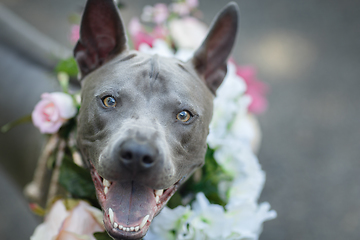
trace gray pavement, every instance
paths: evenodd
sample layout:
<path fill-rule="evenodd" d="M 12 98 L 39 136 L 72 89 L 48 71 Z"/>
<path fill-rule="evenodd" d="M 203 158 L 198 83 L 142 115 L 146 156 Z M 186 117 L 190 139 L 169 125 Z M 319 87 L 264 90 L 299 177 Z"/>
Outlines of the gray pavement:
<path fill-rule="evenodd" d="M 39 132 L 30 124 L 17 127 L 5 134 L 0 134 L 0 223 L 0 239 L 8 240 L 19 239 L 29 239 L 39 220 L 30 211 L 27 203 L 22 194 L 22 187 L 31 179 L 35 166 L 37 158 L 40 152 L 42 141 Z M 14 51 L 5 47 L 0 44 L 0 70 L 1 74 L 0 83 L 0 126 L 30 113 L 39 99 L 40 94 L 45 91 L 52 91 L 56 89 L 56 82 L 51 78 L 50 74 L 45 72 L 42 68 L 31 63 L 21 55 Z"/>
<path fill-rule="evenodd" d="M 360 155 L 358 146 L 360 142 L 360 129 L 358 125 L 360 117 L 359 105 L 360 99 L 360 24 L 360 1 L 310 0 L 295 1 L 281 0 L 265 1 L 255 0 L 249 1 L 237 0 L 241 10 L 241 28 L 234 57 L 239 63 L 257 65 L 259 72 L 259 78 L 267 82 L 271 87 L 269 111 L 259 117 L 263 132 L 263 140 L 259 155 L 260 162 L 267 175 L 267 179 L 260 201 L 268 201 L 278 213 L 278 219 L 265 223 L 261 240 L 306 240 L 319 239 L 336 240 L 340 239 L 353 240 L 360 240 Z M 1 124 L 31 111 L 43 91 L 52 91 L 57 88 L 56 82 L 47 69 L 35 63 L 22 52 L 16 51 L 11 43 L 3 41 L 0 37 L 0 71 L 2 75 L 0 79 L 0 96 Z M 30 180 L 33 168 L 41 146 L 41 136 L 29 125 L 20 127 L 5 135 L 0 135 L 0 165 L 8 174 L 0 176 L 10 182 L 17 193 L 13 195 L 16 200 L 20 198 L 20 188 Z M 42 32 L 65 46 L 70 47 L 68 42 L 69 26 L 67 19 L 70 14 L 80 10 L 86 1 L 74 0 L 57 1 L 53 0 L 0 0 L 6 6 Z M 228 1 L 218 1 L 200 0 L 201 8 L 205 15 L 205 20 L 208 24 L 213 16 Z M 122 13 L 127 23 L 133 15 L 139 15 L 143 5 L 158 2 L 153 0 L 149 1 L 132 1 L 126 0 L 127 7 Z M 0 213 L 1 223 L 9 218 L 5 211 L 9 204 L 15 204 L 10 197 L 0 199 Z M 27 225 L 27 230 L 15 239 L 27 239 L 36 221 L 30 217 L 21 226 Z M 0 239 L 8 239 L 9 233 L 17 231 L 18 225 L 10 225 L 5 228 L 0 228 Z M 18 200 L 18 219 L 29 215 L 24 207 L 25 202 Z M 0 185 L 2 193 L 9 184 Z"/>

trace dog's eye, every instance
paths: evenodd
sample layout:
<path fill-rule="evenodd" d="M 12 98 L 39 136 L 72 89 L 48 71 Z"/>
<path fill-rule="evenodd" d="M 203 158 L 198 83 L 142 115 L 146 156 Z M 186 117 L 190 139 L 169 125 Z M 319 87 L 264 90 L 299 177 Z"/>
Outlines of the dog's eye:
<path fill-rule="evenodd" d="M 103 100 L 102 100 L 104 105 L 109 108 L 111 107 L 115 107 L 116 106 L 116 102 L 115 98 L 111 96 L 106 96 L 108 97 L 103 98 Z"/>
<path fill-rule="evenodd" d="M 186 122 L 188 122 L 190 120 L 191 116 L 190 112 L 189 112 L 185 110 L 181 111 L 181 112 L 177 114 L 177 119 L 185 123 Z"/>

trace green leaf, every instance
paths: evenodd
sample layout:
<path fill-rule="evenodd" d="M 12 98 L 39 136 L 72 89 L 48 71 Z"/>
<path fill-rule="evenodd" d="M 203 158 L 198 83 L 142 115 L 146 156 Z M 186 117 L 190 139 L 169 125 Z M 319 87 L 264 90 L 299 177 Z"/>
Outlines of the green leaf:
<path fill-rule="evenodd" d="M 27 123 L 32 121 L 32 119 L 31 115 L 27 115 L 7 124 L 1 127 L 1 132 L 5 133 L 7 132 L 14 127 L 19 125 L 22 124 Z"/>
<path fill-rule="evenodd" d="M 120 10 L 126 7 L 125 3 L 121 2 L 118 2 L 117 6 Z"/>
<path fill-rule="evenodd" d="M 184 197 L 191 196 L 190 194 L 192 194 L 194 198 L 198 192 L 203 192 L 210 202 L 214 204 L 218 204 L 224 206 L 227 204 L 219 195 L 218 190 L 218 184 L 223 180 L 227 181 L 231 181 L 232 179 L 222 168 L 216 161 L 213 156 L 215 151 L 208 147 L 205 157 L 205 164 L 201 170 L 202 174 L 200 181 L 195 181 L 193 177 L 183 184 L 179 190 L 173 197 L 175 199 L 170 199 L 168 206 L 171 208 L 175 208 L 176 206 L 181 205 L 181 201 Z"/>
<path fill-rule="evenodd" d="M 131 36 L 127 31 L 126 33 L 126 37 L 127 35 L 129 49 L 134 49 L 134 44 L 132 40 Z"/>
<path fill-rule="evenodd" d="M 68 93 L 69 79 L 69 75 L 65 72 L 60 71 L 59 73 L 58 71 L 57 77 L 63 92 L 66 93 Z"/>
<path fill-rule="evenodd" d="M 76 61 L 73 57 L 70 57 L 70 58 L 63 60 L 60 61 L 55 68 L 56 73 L 63 72 L 67 73 L 68 75 L 72 77 L 76 77 L 78 73 L 78 69 Z"/>
<path fill-rule="evenodd" d="M 73 13 L 69 15 L 68 19 L 69 23 L 79 25 L 81 21 L 81 17 L 80 15 L 76 13 Z"/>
<path fill-rule="evenodd" d="M 106 233 L 108 232 L 96 232 L 93 234 L 96 239 L 97 240 L 114 240 Z"/>
<path fill-rule="evenodd" d="M 73 119 L 69 119 L 59 130 L 58 133 L 60 137 L 64 139 L 68 139 L 70 133 L 75 129 L 76 129 L 76 120 L 75 118 L 71 118 Z"/>
<path fill-rule="evenodd" d="M 65 156 L 61 165 L 60 170 L 59 183 L 71 194 L 73 198 L 78 198 L 87 200 L 96 205 L 98 204 L 96 197 L 96 194 L 94 185 L 89 171 L 88 170 L 77 165 L 72 161 L 70 157 Z"/>
<path fill-rule="evenodd" d="M 178 190 L 170 199 L 167 204 L 168 207 L 172 209 L 176 208 L 177 206 L 182 205 L 182 197 Z"/>

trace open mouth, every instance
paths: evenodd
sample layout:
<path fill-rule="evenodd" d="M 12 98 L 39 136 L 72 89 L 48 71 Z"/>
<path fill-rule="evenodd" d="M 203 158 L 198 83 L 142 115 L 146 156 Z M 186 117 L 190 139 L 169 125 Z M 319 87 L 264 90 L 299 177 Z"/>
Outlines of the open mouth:
<path fill-rule="evenodd" d="M 116 181 L 112 182 L 105 179 L 98 174 L 95 168 L 91 165 L 91 174 L 95 186 L 98 199 L 104 214 L 103 220 L 106 229 L 111 236 L 116 239 L 140 239 L 146 234 L 154 217 L 158 214 L 178 188 L 180 184 L 181 179 L 167 189 L 153 189 L 133 181 L 124 182 Z"/>

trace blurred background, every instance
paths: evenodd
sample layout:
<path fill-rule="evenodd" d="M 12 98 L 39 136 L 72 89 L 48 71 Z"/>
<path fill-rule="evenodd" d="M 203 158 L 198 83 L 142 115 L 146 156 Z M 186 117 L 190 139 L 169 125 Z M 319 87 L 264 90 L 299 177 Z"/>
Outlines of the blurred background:
<path fill-rule="evenodd" d="M 295 1 L 281 0 L 264 1 L 256 0 L 237 0 L 241 10 L 240 32 L 233 56 L 239 64 L 250 64 L 257 67 L 259 79 L 265 81 L 271 88 L 268 111 L 259 116 L 263 137 L 259 155 L 260 162 L 268 177 L 259 202 L 268 201 L 278 214 L 277 219 L 265 223 L 260 240 L 303 240 L 318 239 L 337 240 L 360 240 L 360 155 L 359 151 L 360 135 L 359 121 L 360 83 L 360 1 L 310 0 Z M 30 113 L 43 92 L 60 90 L 53 71 L 57 59 L 71 54 L 69 15 L 82 12 L 86 0 L 0 0 L 0 126 Z M 44 140 L 37 129 L 28 124 L 18 127 L 0 136 L 0 239 L 28 239 L 39 221 L 28 209 L 27 203 L 22 194 L 22 189 L 31 179 Z M 125 8 L 121 13 L 127 25 L 132 16 L 140 16 L 144 4 L 157 4 L 157 0 L 142 0 L 136 1 L 124 0 Z M 200 8 L 204 14 L 204 21 L 209 24 L 216 14 L 228 1 L 200 0 Z"/>

